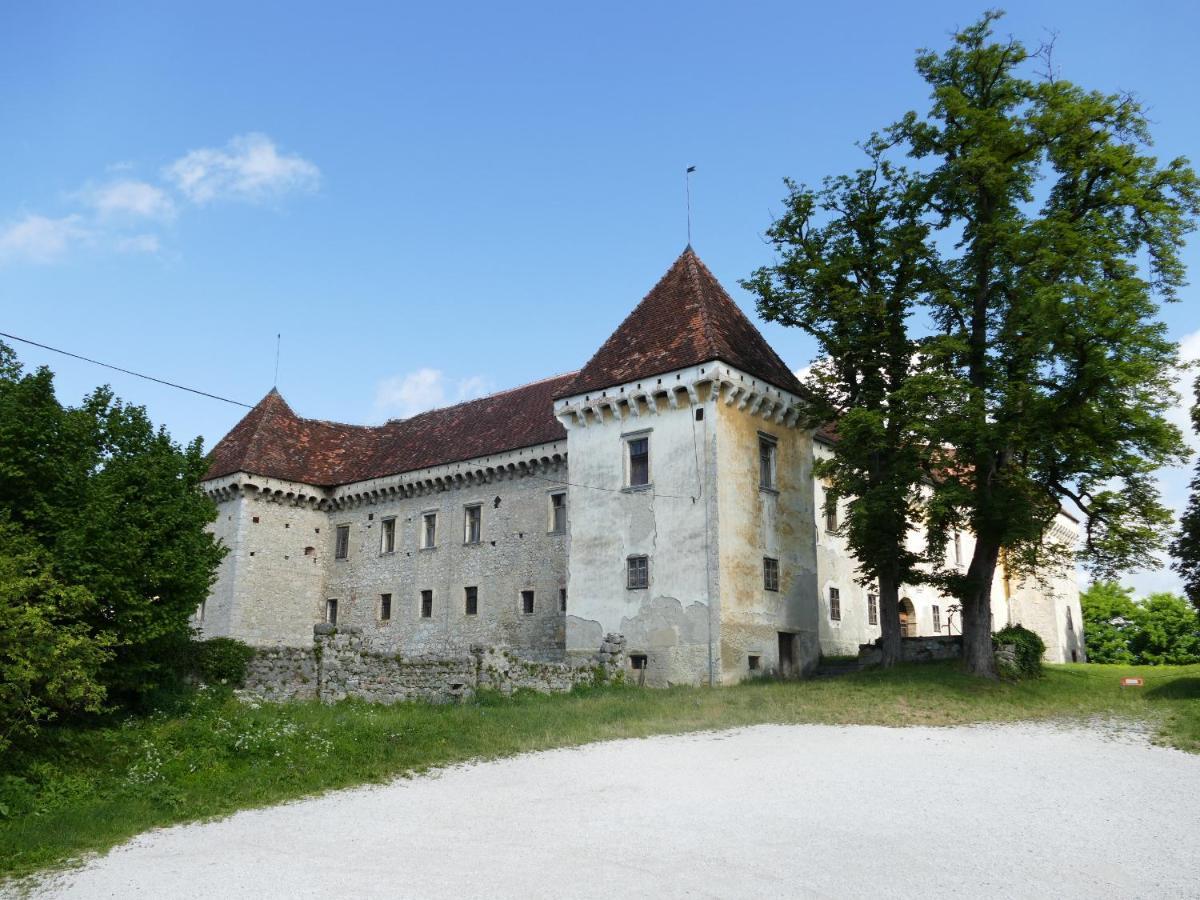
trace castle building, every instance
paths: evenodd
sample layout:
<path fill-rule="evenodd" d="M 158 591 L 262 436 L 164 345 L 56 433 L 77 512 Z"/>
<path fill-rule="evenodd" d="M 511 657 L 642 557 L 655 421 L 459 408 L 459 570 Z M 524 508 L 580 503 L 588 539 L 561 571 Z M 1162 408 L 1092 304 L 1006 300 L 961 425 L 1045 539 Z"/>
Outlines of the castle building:
<path fill-rule="evenodd" d="M 689 247 L 581 370 L 380 426 L 358 426 L 300 418 L 274 389 L 215 446 L 202 487 L 219 506 L 214 531 L 230 550 L 195 624 L 207 636 L 231 636 L 259 646 L 308 646 L 316 623 L 354 624 L 374 649 L 408 655 L 460 654 L 475 644 L 504 646 L 527 658 L 549 660 L 591 656 L 609 632 L 625 636 L 629 664 L 647 684 L 736 682 L 760 670 L 805 673 L 825 654 L 851 653 L 880 635 L 875 598 L 856 581 L 856 565 L 823 508 L 822 486 L 813 478 L 813 460 L 831 451 L 830 436 L 803 427 L 801 388 L 795 376 Z M 1066 575 L 1044 585 L 1012 584 L 1001 573 L 992 605 L 998 627 L 1018 621 L 1042 634 L 1050 660 L 1082 658 L 1082 624 L 1074 580 Z M 910 637 L 957 633 L 950 600 L 925 588 L 905 591 L 902 618 Z M 954 541 L 963 566 L 970 557 L 970 535 Z M 1077 525 L 1064 514 L 1056 527 L 1073 540 Z"/>

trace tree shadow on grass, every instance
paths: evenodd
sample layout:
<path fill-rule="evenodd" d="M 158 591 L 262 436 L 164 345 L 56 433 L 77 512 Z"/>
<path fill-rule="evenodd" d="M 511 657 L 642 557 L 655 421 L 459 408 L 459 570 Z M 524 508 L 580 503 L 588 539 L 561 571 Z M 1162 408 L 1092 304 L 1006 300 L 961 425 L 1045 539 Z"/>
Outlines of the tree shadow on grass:
<path fill-rule="evenodd" d="M 1200 699 L 1200 677 L 1181 677 L 1151 688 L 1146 691 L 1146 698 L 1166 700 L 1195 700 Z"/>

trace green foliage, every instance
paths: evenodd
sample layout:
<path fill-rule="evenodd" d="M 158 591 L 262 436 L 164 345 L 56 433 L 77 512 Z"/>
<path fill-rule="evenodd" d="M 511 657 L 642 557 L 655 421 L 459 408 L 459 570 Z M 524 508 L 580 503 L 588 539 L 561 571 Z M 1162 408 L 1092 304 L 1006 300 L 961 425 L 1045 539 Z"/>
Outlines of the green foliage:
<path fill-rule="evenodd" d="M 1183 578 L 1185 595 L 1200 612 L 1200 461 L 1198 461 L 1193 479 L 1190 485 L 1190 497 L 1187 507 L 1180 519 L 1180 531 L 1172 545 L 1171 552 L 1175 558 L 1174 567 Z M 1191 409 L 1192 426 L 1196 434 L 1200 436 L 1200 377 L 1194 384 L 1195 402 Z"/>
<path fill-rule="evenodd" d="M 25 374 L 11 349 L 0 342 L 0 515 L 42 550 L 43 567 L 70 593 L 47 626 L 80 642 L 92 641 L 102 667 L 98 677 L 111 702 L 134 702 L 178 679 L 179 650 L 190 640 L 189 617 L 206 596 L 224 550 L 205 528 L 215 517 L 214 505 L 196 489 L 206 467 L 199 439 L 184 448 L 174 444 L 165 430 L 155 428 L 142 408 L 123 404 L 106 388 L 97 389 L 75 408 L 62 405 L 54 394 L 53 376 L 46 367 Z"/>
<path fill-rule="evenodd" d="M 1200 615 L 1185 599 L 1171 593 L 1156 593 L 1141 601 L 1133 601 L 1131 589 L 1123 588 L 1111 581 L 1092 584 L 1081 596 L 1088 656 L 1092 662 L 1113 662 L 1140 665 L 1174 665 L 1200 663 Z"/>
<path fill-rule="evenodd" d="M 255 649 L 240 641 L 231 638 L 219 637 L 191 643 L 191 670 L 204 684 L 216 684 L 240 687 L 244 682 L 248 663 L 254 657 Z"/>
<path fill-rule="evenodd" d="M 1043 671 L 1042 659 L 1045 652 L 1045 645 L 1041 637 L 1034 632 L 1018 624 L 1007 626 L 994 635 L 994 643 L 996 647 L 1009 646 L 1015 650 L 1015 672 L 1010 673 L 1019 678 L 1040 678 Z"/>
<path fill-rule="evenodd" d="M 1079 597 L 1084 620 L 1084 631 L 1087 654 L 1091 663 L 1119 663 L 1128 664 L 1136 661 L 1129 644 L 1135 630 L 1136 608 L 1132 598 L 1132 589 L 1124 588 L 1112 581 L 1093 582 Z"/>
<path fill-rule="evenodd" d="M 4 751 L 14 737 L 34 735 L 39 725 L 63 713 L 99 712 L 106 692 L 99 679 L 101 667 L 109 660 L 111 639 L 105 634 L 95 635 L 79 618 L 81 612 L 97 605 L 85 588 L 64 584 L 54 573 L 46 551 L 14 525 L 0 521 L 0 751 Z"/>

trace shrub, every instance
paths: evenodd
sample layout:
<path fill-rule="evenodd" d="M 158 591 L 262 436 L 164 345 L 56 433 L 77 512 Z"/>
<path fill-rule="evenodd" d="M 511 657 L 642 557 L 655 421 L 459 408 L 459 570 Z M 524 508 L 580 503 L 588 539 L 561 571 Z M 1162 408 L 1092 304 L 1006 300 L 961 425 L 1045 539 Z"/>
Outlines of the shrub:
<path fill-rule="evenodd" d="M 240 686 L 244 683 L 247 665 L 255 652 L 253 648 L 232 638 L 218 637 L 193 643 L 191 665 L 192 673 L 206 684 L 227 684 L 233 686 Z"/>
<path fill-rule="evenodd" d="M 1016 678 L 1033 678 L 1040 677 L 1042 673 L 1042 658 L 1045 651 L 1045 645 L 1041 638 L 1034 632 L 1019 625 L 1006 626 L 994 635 L 994 646 L 998 647 L 1007 646 L 1012 648 L 1015 658 L 1011 671 L 1002 673 Z"/>

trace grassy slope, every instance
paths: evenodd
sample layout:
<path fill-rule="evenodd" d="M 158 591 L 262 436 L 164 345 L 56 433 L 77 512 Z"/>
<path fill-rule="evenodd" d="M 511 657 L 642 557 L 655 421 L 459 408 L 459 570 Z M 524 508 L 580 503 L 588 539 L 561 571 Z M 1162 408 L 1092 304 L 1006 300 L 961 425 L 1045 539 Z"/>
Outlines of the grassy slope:
<path fill-rule="evenodd" d="M 222 692 L 203 695 L 186 714 L 160 715 L 95 730 L 47 730 L 32 756 L 9 752 L 0 765 L 0 878 L 28 873 L 88 851 L 102 850 L 149 828 L 213 816 L 452 763 L 609 739 L 766 723 L 848 723 L 890 725 L 943 725 L 1056 717 L 1118 716 L 1152 722 L 1167 743 L 1200 753 L 1200 667 L 1053 666 L 1039 682 L 1016 684 L 979 683 L 945 664 L 863 673 L 829 681 L 751 684 L 719 690 L 680 688 L 661 691 L 612 688 L 554 697 L 487 698 L 460 706 L 369 706 L 357 703 L 244 707 Z M 1145 677 L 1145 689 L 1121 689 L 1117 680 L 1126 673 Z"/>

